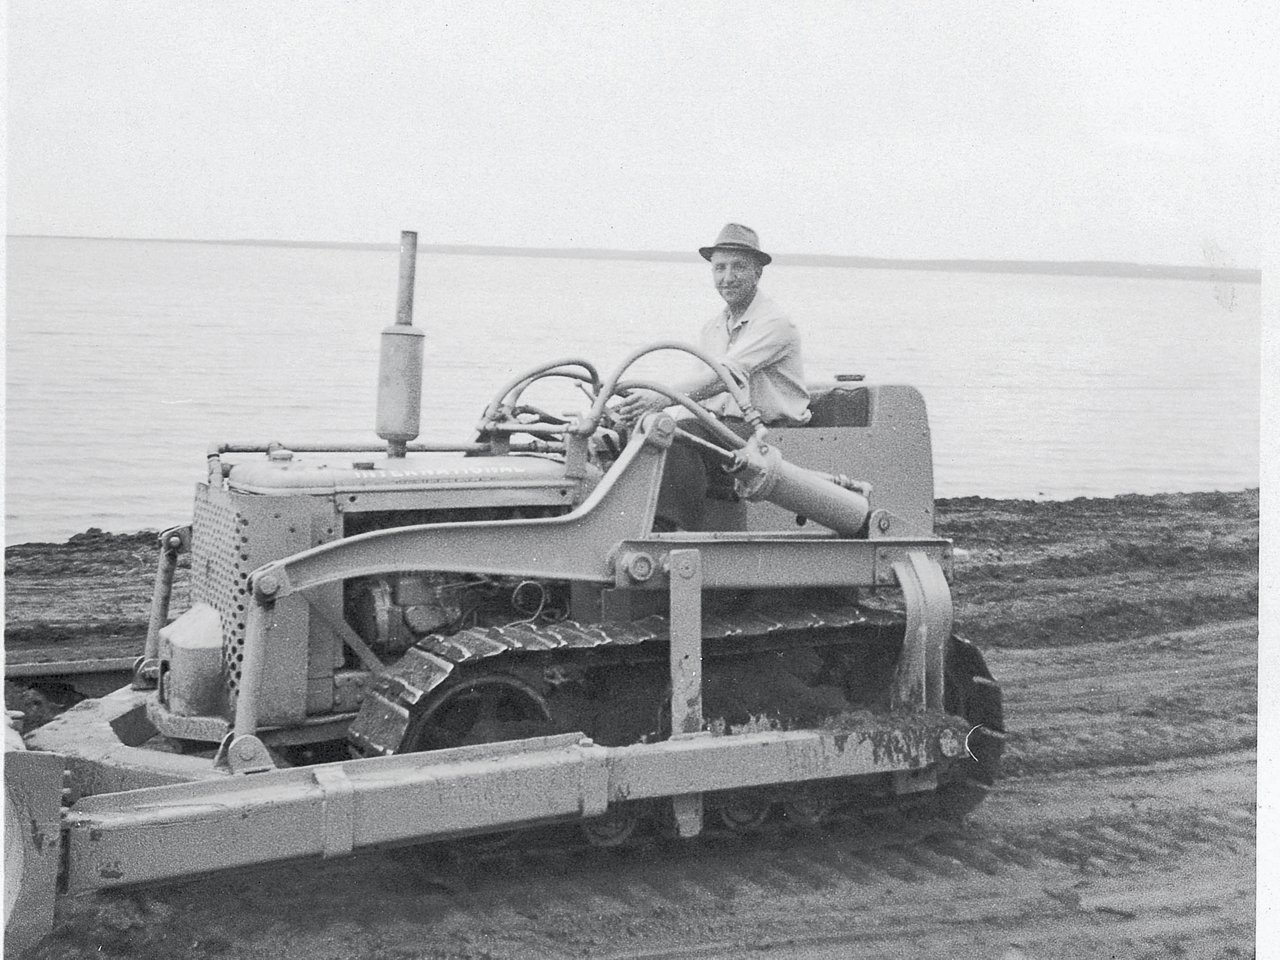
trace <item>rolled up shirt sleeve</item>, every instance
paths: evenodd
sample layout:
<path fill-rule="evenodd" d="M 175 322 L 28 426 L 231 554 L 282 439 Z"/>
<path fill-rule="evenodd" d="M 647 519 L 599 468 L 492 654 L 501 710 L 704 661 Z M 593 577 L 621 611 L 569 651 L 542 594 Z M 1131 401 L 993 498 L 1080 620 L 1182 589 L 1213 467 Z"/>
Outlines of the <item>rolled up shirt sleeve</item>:
<path fill-rule="evenodd" d="M 749 324 L 731 341 L 721 360 L 744 387 L 749 382 L 753 373 L 759 369 L 779 364 L 790 355 L 798 341 L 798 334 L 793 324 L 788 319 L 777 317 L 763 317 L 760 321 Z"/>

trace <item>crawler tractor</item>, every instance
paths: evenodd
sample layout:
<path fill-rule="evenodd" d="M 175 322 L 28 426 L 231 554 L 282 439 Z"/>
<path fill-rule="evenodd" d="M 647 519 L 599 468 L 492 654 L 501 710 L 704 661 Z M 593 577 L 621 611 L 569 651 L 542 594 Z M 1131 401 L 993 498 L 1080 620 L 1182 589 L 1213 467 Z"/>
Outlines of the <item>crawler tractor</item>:
<path fill-rule="evenodd" d="M 418 444 L 424 333 L 411 322 L 415 235 L 403 236 L 398 317 L 383 333 L 376 432 L 383 443 L 360 446 L 214 443 L 190 523 L 163 532 L 151 621 L 131 685 L 65 712 L 6 752 L 6 940 L 15 951 L 48 931 L 56 894 L 138 884 L 274 860 L 345 855 L 358 848 L 506 834 L 524 827 L 577 822 L 584 843 L 620 845 L 637 830 L 753 830 L 770 817 L 812 826 L 837 811 L 911 804 L 968 811 L 996 777 L 1003 737 L 1001 698 L 978 650 L 952 633 L 951 544 L 934 536 L 930 432 L 919 392 L 847 378 L 814 387 L 807 426 L 766 429 L 743 389 L 713 357 L 671 342 L 638 349 L 607 376 L 578 357 L 543 364 L 501 386 L 483 410 L 472 443 Z M 714 452 L 730 479 L 708 503 L 709 530 L 654 530 L 656 496 L 671 445 L 700 442 L 681 428 L 683 417 L 701 418 L 720 441 Z M 691 353 L 718 372 L 755 431 L 745 441 L 689 398 L 627 375 L 635 360 L 658 350 Z M 610 399 L 640 386 L 664 391 L 679 414 L 651 413 L 629 429 L 611 419 Z M 576 416 L 554 416 L 527 401 L 546 378 L 574 380 L 590 398 Z M 181 554 L 190 554 L 190 604 L 173 619 L 168 607 Z"/>

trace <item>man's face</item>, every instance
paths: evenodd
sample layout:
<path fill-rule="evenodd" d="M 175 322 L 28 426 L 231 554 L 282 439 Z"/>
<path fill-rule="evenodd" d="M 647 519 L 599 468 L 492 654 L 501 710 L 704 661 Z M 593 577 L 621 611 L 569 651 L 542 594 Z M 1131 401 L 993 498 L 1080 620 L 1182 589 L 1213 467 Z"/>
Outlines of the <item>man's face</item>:
<path fill-rule="evenodd" d="M 715 286 L 722 297 L 731 308 L 738 309 L 749 305 L 754 296 L 758 282 L 762 272 L 762 267 L 756 258 L 749 254 L 722 250 L 712 252 L 711 262 Z"/>

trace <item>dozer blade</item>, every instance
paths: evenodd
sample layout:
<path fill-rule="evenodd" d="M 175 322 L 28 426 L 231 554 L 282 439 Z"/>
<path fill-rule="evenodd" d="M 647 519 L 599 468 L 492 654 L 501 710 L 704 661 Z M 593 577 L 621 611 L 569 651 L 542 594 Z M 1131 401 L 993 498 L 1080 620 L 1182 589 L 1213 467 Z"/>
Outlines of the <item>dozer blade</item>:
<path fill-rule="evenodd" d="M 60 813 L 63 776 L 63 759 L 60 755 L 9 748 L 21 744 L 7 737 L 4 765 L 5 820 L 4 825 L 5 859 L 4 888 L 4 955 L 14 957 L 33 947 L 52 930 L 58 871 L 62 853 Z"/>

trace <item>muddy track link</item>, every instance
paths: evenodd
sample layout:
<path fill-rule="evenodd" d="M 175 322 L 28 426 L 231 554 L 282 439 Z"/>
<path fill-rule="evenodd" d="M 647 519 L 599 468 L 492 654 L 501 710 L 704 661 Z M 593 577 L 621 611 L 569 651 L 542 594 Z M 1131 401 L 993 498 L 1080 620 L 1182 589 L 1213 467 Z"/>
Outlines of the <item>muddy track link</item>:
<path fill-rule="evenodd" d="M 666 616 L 654 615 L 635 621 L 586 624 L 568 620 L 555 623 L 517 623 L 505 626 L 472 627 L 449 636 L 433 635 L 424 638 L 375 681 L 348 736 L 354 748 L 364 755 L 386 755 L 422 747 L 406 745 L 406 738 L 431 699 L 459 684 L 480 682 L 482 677 L 517 677 L 534 688 L 570 684 L 583 670 L 597 671 L 623 667 L 635 678 L 648 669 L 646 679 L 658 683 L 652 699 L 656 706 L 665 688 L 655 668 L 666 664 L 669 625 Z M 704 657 L 709 661 L 837 647 L 878 651 L 885 658 L 897 657 L 904 625 L 899 615 L 865 608 L 847 601 L 798 606 L 772 605 L 766 615 L 753 610 L 704 618 Z M 545 715 L 545 720 L 563 727 L 568 718 Z M 581 651 L 592 651 L 588 658 L 577 655 Z"/>

